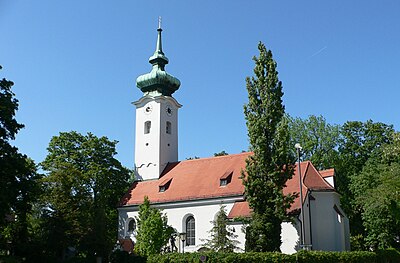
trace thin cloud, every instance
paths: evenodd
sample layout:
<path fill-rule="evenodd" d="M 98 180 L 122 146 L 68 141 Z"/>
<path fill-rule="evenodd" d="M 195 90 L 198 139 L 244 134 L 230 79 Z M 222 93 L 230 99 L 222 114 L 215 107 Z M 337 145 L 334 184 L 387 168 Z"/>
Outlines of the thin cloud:
<path fill-rule="evenodd" d="M 309 58 L 311 58 L 319 54 L 325 50 L 326 48 L 327 50 L 327 46 L 325 46 L 310 56 Z"/>

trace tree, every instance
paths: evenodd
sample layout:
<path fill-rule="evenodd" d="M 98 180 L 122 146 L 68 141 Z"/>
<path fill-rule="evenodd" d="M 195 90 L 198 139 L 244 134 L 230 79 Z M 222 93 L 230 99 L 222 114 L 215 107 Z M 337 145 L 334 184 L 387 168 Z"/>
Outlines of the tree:
<path fill-rule="evenodd" d="M 354 193 L 355 189 L 350 189 L 351 181 L 357 181 L 359 175 L 367 162 L 372 156 L 379 155 L 381 150 L 381 145 L 392 144 L 394 130 L 392 125 L 388 125 L 380 122 L 375 122 L 368 120 L 367 122 L 355 121 L 348 121 L 341 127 L 340 131 L 339 148 L 339 158 L 335 165 L 337 173 L 336 179 L 338 192 L 342 194 L 341 202 L 342 206 L 349 218 L 351 233 L 353 237 L 360 235 L 365 236 L 365 229 L 363 225 L 363 220 L 361 216 L 361 212 L 355 203 Z"/>
<path fill-rule="evenodd" d="M 120 198 L 128 187 L 127 183 L 130 176 L 130 171 L 122 166 L 120 162 L 115 159 L 117 141 L 110 141 L 105 137 L 97 137 L 90 133 L 84 136 L 76 132 L 61 132 L 59 136 L 55 136 L 51 139 L 48 149 L 48 154 L 41 164 L 44 171 L 48 171 L 44 180 L 45 190 L 43 209 L 44 209 L 43 218 L 46 223 L 48 244 L 59 257 L 64 258 L 66 247 L 74 247 L 87 256 L 98 256 L 107 257 L 114 246 L 117 226 L 117 212 L 115 208 Z"/>
<path fill-rule="evenodd" d="M 219 211 L 217 214 L 215 219 L 211 222 L 213 226 L 210 231 L 208 231 L 210 235 L 210 239 L 206 239 L 204 246 L 214 251 L 221 252 L 232 252 L 236 249 L 239 242 L 236 240 L 237 236 L 228 226 L 229 221 L 227 217 L 225 206 L 221 206 Z"/>
<path fill-rule="evenodd" d="M 255 62 L 254 76 L 246 79 L 249 103 L 244 106 L 244 111 L 250 144 L 250 149 L 254 153 L 246 161 L 246 170 L 243 174 L 246 198 L 253 211 L 252 219 L 246 230 L 246 251 L 279 251 L 281 243 L 281 224 L 286 216 L 286 210 L 293 200 L 293 196 L 285 196 L 282 191 L 288 179 L 292 178 L 294 158 L 291 154 L 289 142 L 288 123 L 284 117 L 284 107 L 282 103 L 282 84 L 279 80 L 275 62 L 270 51 L 260 42 L 258 46 L 260 56 L 253 58 Z"/>
<path fill-rule="evenodd" d="M 361 173 L 351 178 L 351 183 L 350 188 L 355 197 L 354 206 L 360 212 L 365 230 L 365 241 L 367 248 L 375 250 L 378 249 L 385 249 L 391 247 L 400 248 L 398 241 L 400 237 L 400 159 L 400 134 L 396 133 L 393 137 L 393 142 L 382 146 L 377 154 L 370 157 L 363 168 Z"/>
<path fill-rule="evenodd" d="M 147 196 L 144 196 L 144 202 L 139 207 L 139 214 L 136 218 L 137 224 L 138 226 L 136 238 L 135 250 L 138 254 L 143 256 L 147 256 L 160 253 L 162 248 L 167 245 L 168 241 L 173 233 L 174 233 L 174 229 L 167 224 L 167 219 L 166 215 L 162 214 L 159 210 L 150 206 L 150 202 Z"/>
<path fill-rule="evenodd" d="M 295 118 L 288 116 L 291 145 L 295 145 L 295 143 L 300 143 L 302 147 L 302 156 L 303 160 L 310 160 L 317 169 L 321 170 L 334 167 L 335 164 L 338 158 L 338 154 L 337 150 L 339 142 L 339 134 L 340 126 L 327 123 L 324 117 L 311 115 L 307 119 Z"/>
<path fill-rule="evenodd" d="M 228 155 L 227 151 L 226 153 L 225 150 L 222 151 L 217 153 L 214 153 L 214 157 L 220 156 L 224 156 Z"/>
<path fill-rule="evenodd" d="M 25 126 L 17 122 L 15 118 L 16 111 L 18 110 L 18 100 L 14 97 L 15 95 L 12 91 L 13 82 L 4 78 L 0 80 L 0 168 L 0 182 L 2 186 L 2 190 L 0 193 L 0 226 L 5 224 L 6 215 L 10 215 L 10 210 L 15 201 L 18 194 L 17 182 L 17 177 L 21 168 L 23 168 L 21 161 L 24 158 L 18 153 L 18 149 L 10 144 L 10 141 L 15 139 L 15 137 L 19 130 Z"/>
<path fill-rule="evenodd" d="M 16 111 L 18 110 L 18 101 L 12 91 L 13 82 L 4 78 L 0 80 L 0 184 L 2 189 L 0 192 L 0 249 L 6 249 L 17 255 L 24 256 L 29 249 L 31 238 L 29 231 L 29 222 L 28 218 L 33 204 L 39 193 L 39 182 L 40 176 L 37 172 L 35 163 L 25 155 L 21 154 L 16 147 L 11 145 L 10 141 L 14 140 L 17 132 L 25 126 L 17 122 L 15 118 Z M 11 243 L 11 248 L 5 245 Z"/>

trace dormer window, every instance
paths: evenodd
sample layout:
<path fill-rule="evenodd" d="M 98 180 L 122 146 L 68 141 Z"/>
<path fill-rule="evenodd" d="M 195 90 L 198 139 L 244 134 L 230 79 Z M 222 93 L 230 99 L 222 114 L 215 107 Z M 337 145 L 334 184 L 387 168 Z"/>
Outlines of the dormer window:
<path fill-rule="evenodd" d="M 222 187 L 226 186 L 231 182 L 233 171 L 229 171 L 227 172 L 221 177 L 220 178 L 220 187 Z"/>
<path fill-rule="evenodd" d="M 151 121 L 146 121 L 144 127 L 144 132 L 145 134 L 149 134 L 151 129 Z"/>
<path fill-rule="evenodd" d="M 172 179 L 173 178 L 169 178 L 165 180 L 159 185 L 159 192 L 166 192 L 164 191 L 168 190 L 169 187 L 171 183 Z"/>

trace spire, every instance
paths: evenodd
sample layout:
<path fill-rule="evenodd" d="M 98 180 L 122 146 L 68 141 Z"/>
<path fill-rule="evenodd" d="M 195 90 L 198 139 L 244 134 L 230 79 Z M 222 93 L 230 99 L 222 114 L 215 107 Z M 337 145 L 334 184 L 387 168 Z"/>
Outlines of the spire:
<path fill-rule="evenodd" d="M 165 54 L 162 51 L 162 47 L 161 34 L 162 30 L 161 25 L 161 17 L 159 17 L 158 24 L 158 30 L 157 28 L 158 33 L 157 44 L 156 48 L 156 52 L 160 53 L 161 54 Z"/>
<path fill-rule="evenodd" d="M 165 66 L 169 61 L 162 50 L 162 40 L 161 35 L 162 31 L 161 24 L 161 17 L 159 17 L 158 26 L 157 32 L 158 32 L 157 40 L 156 45 L 156 49 L 153 55 L 149 58 L 149 62 L 153 67 L 150 73 L 145 74 L 138 77 L 136 81 L 137 86 L 142 92 L 147 93 L 154 91 L 166 96 L 170 96 L 178 89 L 180 85 L 180 81 L 176 78 L 169 74 L 165 70 Z"/>
<path fill-rule="evenodd" d="M 169 61 L 168 59 L 164 54 L 162 50 L 162 39 L 161 35 L 162 31 L 161 24 L 161 17 L 159 17 L 158 23 L 158 27 L 157 31 L 158 33 L 156 45 L 156 49 L 153 55 L 149 59 L 149 63 L 150 63 L 154 66 L 156 65 L 162 69 L 163 71 L 165 66 Z"/>

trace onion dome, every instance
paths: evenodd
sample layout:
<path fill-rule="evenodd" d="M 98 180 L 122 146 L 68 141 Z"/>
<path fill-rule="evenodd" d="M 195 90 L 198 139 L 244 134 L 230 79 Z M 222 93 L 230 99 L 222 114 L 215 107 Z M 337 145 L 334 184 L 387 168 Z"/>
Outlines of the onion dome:
<path fill-rule="evenodd" d="M 147 93 L 155 91 L 163 95 L 167 96 L 171 96 L 180 86 L 180 81 L 176 78 L 165 71 L 165 66 L 169 61 L 162 51 L 162 47 L 161 34 L 162 30 L 159 25 L 158 32 L 158 36 L 157 40 L 156 49 L 153 55 L 149 58 L 149 62 L 153 67 L 150 73 L 145 74 L 138 77 L 136 81 L 137 86 L 143 93 Z"/>

